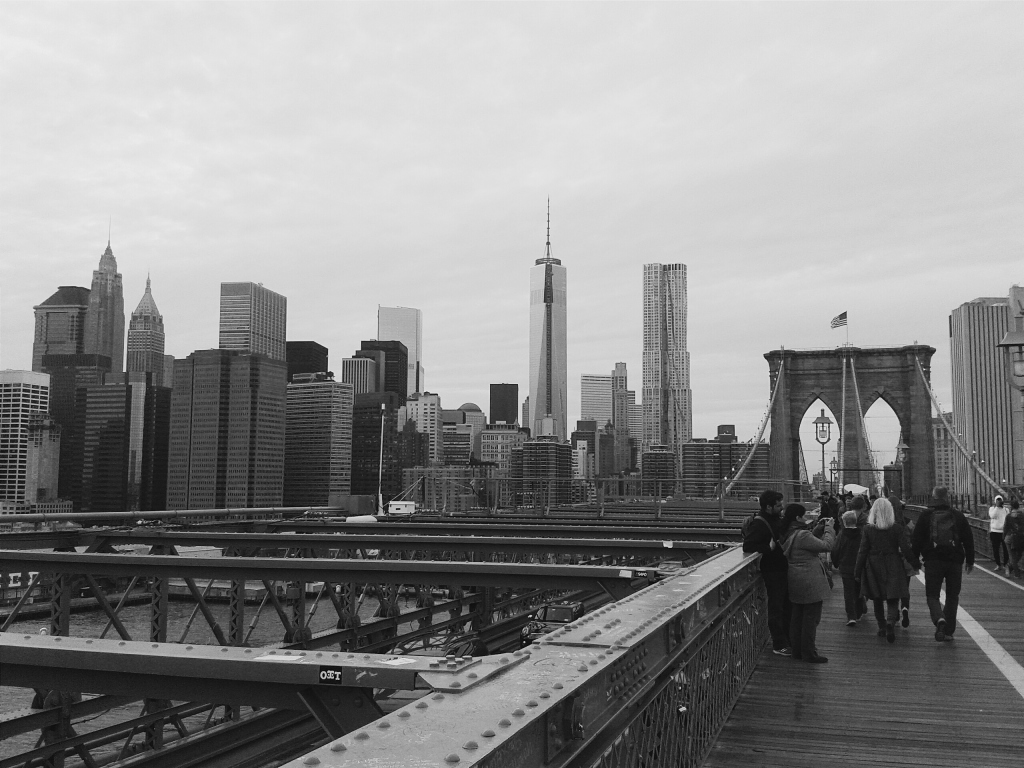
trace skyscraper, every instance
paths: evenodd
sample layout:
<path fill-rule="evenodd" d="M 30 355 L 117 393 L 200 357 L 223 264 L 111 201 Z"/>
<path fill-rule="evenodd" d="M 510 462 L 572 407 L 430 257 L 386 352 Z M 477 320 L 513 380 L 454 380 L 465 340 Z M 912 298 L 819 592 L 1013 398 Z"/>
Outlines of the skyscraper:
<path fill-rule="evenodd" d="M 108 245 L 101 256 L 98 269 L 94 271 L 87 312 L 84 339 L 84 353 L 109 357 L 111 361 L 111 371 L 122 372 L 124 367 L 125 322 L 122 277 L 117 271 L 117 264 L 108 240 Z"/>
<path fill-rule="evenodd" d="M 403 399 L 408 397 L 410 393 L 408 389 L 408 366 L 409 354 L 405 344 L 400 341 L 392 340 L 369 340 L 361 342 L 361 350 L 356 354 L 384 352 L 384 362 L 383 389 L 397 394 Z M 381 371 L 378 357 L 378 376 Z"/>
<path fill-rule="evenodd" d="M 250 508 L 282 505 L 285 431 L 286 362 L 259 354 L 249 354 L 232 350 L 198 350 L 175 364 L 175 381 L 172 395 L 167 505 L 169 509 L 212 509 L 229 507 Z"/>
<path fill-rule="evenodd" d="M 501 422 L 508 424 L 519 424 L 518 401 L 518 384 L 502 384 L 490 384 L 490 400 L 489 405 L 490 423 L 495 424 Z"/>
<path fill-rule="evenodd" d="M 32 370 L 38 372 L 42 372 L 42 359 L 44 355 L 68 355 L 83 354 L 85 349 L 86 314 L 89 306 L 89 289 L 76 286 L 60 286 L 56 292 L 40 304 L 34 307 L 35 317 Z"/>
<path fill-rule="evenodd" d="M 434 463 L 441 463 L 443 459 L 443 447 L 442 430 L 443 424 L 441 404 L 439 395 L 433 393 L 426 392 L 412 394 L 406 401 L 399 426 L 404 426 L 404 421 L 413 421 L 416 425 L 419 432 L 429 436 L 430 446 L 430 460 Z"/>
<path fill-rule="evenodd" d="M 678 473 L 683 444 L 692 439 L 692 409 L 689 356 L 687 348 L 687 276 L 685 264 L 645 264 L 644 269 L 643 300 L 643 449 L 646 453 L 654 445 L 665 446 L 674 455 Z"/>
<path fill-rule="evenodd" d="M 333 497 L 348 496 L 351 492 L 353 388 L 351 384 L 336 381 L 327 373 L 296 373 L 287 388 L 284 493 L 284 506 L 329 506 Z"/>
<path fill-rule="evenodd" d="M 287 357 L 286 346 L 287 298 L 258 284 L 249 282 L 221 283 L 220 309 L 219 348 L 267 355 L 271 359 L 285 361 Z"/>
<path fill-rule="evenodd" d="M 566 414 L 567 402 L 567 283 L 566 270 L 558 259 L 552 257 L 550 237 L 550 210 L 549 206 L 546 249 L 544 258 L 537 259 L 530 273 L 530 348 L 529 375 L 530 427 L 532 436 L 555 435 L 562 442 L 568 437 Z"/>
<path fill-rule="evenodd" d="M 1003 351 L 997 347 L 1009 328 L 1010 311 L 1007 297 L 986 298 L 982 297 L 963 304 L 951 312 L 949 323 L 951 355 L 953 425 L 961 437 L 961 441 L 979 463 L 984 461 L 984 471 L 997 482 L 1014 479 L 1012 400 L 1017 394 L 1006 375 L 1006 364 Z M 958 455 L 955 463 L 956 492 L 989 497 L 996 492 L 982 482 L 965 457 Z"/>
<path fill-rule="evenodd" d="M 385 504 L 402 491 L 402 482 L 399 450 L 398 413 L 403 401 L 393 392 L 372 392 L 355 396 L 353 411 L 352 444 L 352 468 L 351 491 L 353 495 L 377 496 L 379 488 Z"/>
<path fill-rule="evenodd" d="M 84 512 L 146 510 L 166 509 L 166 499 L 171 389 L 160 385 L 152 372 L 110 373 L 103 384 L 80 388 L 77 393 L 81 450 L 81 484 L 79 509 Z"/>
<path fill-rule="evenodd" d="M 145 293 L 131 317 L 128 330 L 127 372 L 132 373 L 153 373 L 153 385 L 163 386 L 164 376 L 164 364 L 165 334 L 163 320 L 152 296 L 150 279 L 147 275 Z"/>
<path fill-rule="evenodd" d="M 57 498 L 57 454 L 59 450 L 59 427 L 51 426 L 48 430 L 45 423 L 49 402 L 50 376 L 44 373 L 12 370 L 0 371 L 0 486 L 0 501 L 6 502 L 15 510 L 43 500 Z"/>
<path fill-rule="evenodd" d="M 393 340 L 402 342 L 407 350 L 407 394 L 424 391 L 422 364 L 422 313 L 420 309 L 401 307 L 388 307 L 378 306 L 378 328 L 377 339 L 383 341 Z"/>
<path fill-rule="evenodd" d="M 291 382 L 296 374 L 320 373 L 329 371 L 328 356 L 328 349 L 319 343 L 312 341 L 287 341 L 286 346 L 286 352 L 288 368 L 288 381 Z"/>
<path fill-rule="evenodd" d="M 592 420 L 597 422 L 599 428 L 604 428 L 612 419 L 612 377 L 609 375 L 581 374 L 581 420 Z"/>
<path fill-rule="evenodd" d="M 378 380 L 377 361 L 368 357 L 354 357 L 342 359 L 342 368 L 341 381 L 352 385 L 355 395 L 371 392 L 382 391 Z"/>

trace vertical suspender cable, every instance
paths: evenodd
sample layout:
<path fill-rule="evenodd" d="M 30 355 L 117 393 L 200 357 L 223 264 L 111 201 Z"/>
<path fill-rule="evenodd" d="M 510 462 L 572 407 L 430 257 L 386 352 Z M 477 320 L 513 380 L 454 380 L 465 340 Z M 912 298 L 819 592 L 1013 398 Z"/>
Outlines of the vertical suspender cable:
<path fill-rule="evenodd" d="M 857 402 L 858 412 L 860 423 L 861 436 L 865 446 L 871 474 L 873 487 L 878 485 L 878 473 L 874 459 L 874 453 L 871 446 L 866 426 L 862 404 L 860 397 L 854 361 L 851 357 L 850 361 L 851 377 L 853 382 L 854 394 Z"/>
<path fill-rule="evenodd" d="M 839 489 L 841 493 L 845 490 L 844 481 L 846 430 L 846 382 L 847 354 L 845 350 L 843 356 L 841 407 L 839 446 Z"/>

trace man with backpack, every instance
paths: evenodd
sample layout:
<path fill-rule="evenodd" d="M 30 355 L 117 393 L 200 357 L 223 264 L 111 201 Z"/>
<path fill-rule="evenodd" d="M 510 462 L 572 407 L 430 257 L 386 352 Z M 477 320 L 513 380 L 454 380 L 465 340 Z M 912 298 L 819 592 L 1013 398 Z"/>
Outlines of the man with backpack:
<path fill-rule="evenodd" d="M 952 640 L 956 625 L 956 619 L 963 572 L 970 574 L 973 568 L 975 555 L 973 534 L 969 524 L 962 513 L 950 507 L 947 488 L 937 486 L 933 492 L 934 503 L 921 515 L 913 532 L 912 543 L 914 555 L 924 561 L 926 597 L 932 620 L 936 627 L 935 638 L 939 642 Z M 944 608 L 940 601 L 940 593 L 945 581 L 946 601 Z"/>
<path fill-rule="evenodd" d="M 792 608 L 788 595 L 788 562 L 780 543 L 783 503 L 783 494 L 773 490 L 765 490 L 759 497 L 760 511 L 745 522 L 743 528 L 743 551 L 747 553 L 757 552 L 761 554 L 760 567 L 767 594 L 767 619 L 773 645 L 773 654 L 792 657 L 793 651 L 790 643 L 789 630 Z"/>

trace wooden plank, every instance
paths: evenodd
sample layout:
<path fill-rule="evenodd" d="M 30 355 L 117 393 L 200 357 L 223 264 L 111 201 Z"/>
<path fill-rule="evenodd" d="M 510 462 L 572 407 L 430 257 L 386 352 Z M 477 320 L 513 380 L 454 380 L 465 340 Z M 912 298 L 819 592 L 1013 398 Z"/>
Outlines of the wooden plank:
<path fill-rule="evenodd" d="M 894 645 L 878 637 L 872 612 L 854 628 L 846 627 L 840 584 L 826 602 L 818 635 L 819 652 L 829 657 L 829 664 L 814 665 L 765 653 L 704 765 L 708 768 L 811 768 L 847 766 L 899 766 L 974 765 L 995 768 L 1020 768 L 1024 763 L 1024 700 L 963 628 L 958 628 L 954 642 L 935 642 L 921 583 L 911 581 L 911 627 L 898 627 Z M 1012 658 L 1024 665 L 1024 591 L 978 571 L 964 579 L 961 606 L 998 641 Z"/>

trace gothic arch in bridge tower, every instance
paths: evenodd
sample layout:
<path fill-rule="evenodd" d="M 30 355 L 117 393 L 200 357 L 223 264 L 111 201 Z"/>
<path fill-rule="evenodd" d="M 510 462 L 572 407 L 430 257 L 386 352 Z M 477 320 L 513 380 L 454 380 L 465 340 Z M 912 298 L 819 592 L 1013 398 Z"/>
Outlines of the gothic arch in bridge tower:
<path fill-rule="evenodd" d="M 799 426 L 807 409 L 819 398 L 830 409 L 840 423 L 833 427 L 833 446 L 840 437 L 845 422 L 845 439 L 842 444 L 843 483 L 867 484 L 871 476 L 867 442 L 863 431 L 861 417 L 878 398 L 884 399 L 899 420 L 903 440 L 908 447 L 903 465 L 904 497 L 930 495 L 934 482 L 934 452 L 930 395 L 917 365 L 918 360 L 925 377 L 930 378 L 930 360 L 936 349 L 925 345 L 911 345 L 897 348 L 872 348 L 842 347 L 832 350 L 777 350 L 764 354 L 770 368 L 771 392 L 779 384 L 771 410 L 771 476 L 777 480 L 796 481 L 799 477 Z M 845 415 L 844 410 L 844 368 L 845 372 Z"/>

